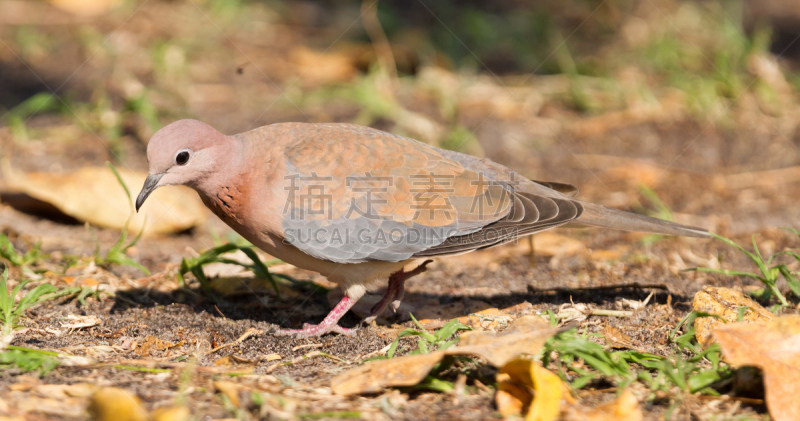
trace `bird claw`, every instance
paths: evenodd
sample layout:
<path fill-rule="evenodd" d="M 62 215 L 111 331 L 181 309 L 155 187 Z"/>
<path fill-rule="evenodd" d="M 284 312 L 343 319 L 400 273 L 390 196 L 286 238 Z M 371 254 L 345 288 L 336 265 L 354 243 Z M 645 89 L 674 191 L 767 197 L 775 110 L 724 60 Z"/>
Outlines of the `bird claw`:
<path fill-rule="evenodd" d="M 401 304 L 401 300 L 400 299 L 396 299 L 398 300 L 394 300 L 391 304 L 391 307 L 393 312 L 396 313 L 399 308 Z"/>

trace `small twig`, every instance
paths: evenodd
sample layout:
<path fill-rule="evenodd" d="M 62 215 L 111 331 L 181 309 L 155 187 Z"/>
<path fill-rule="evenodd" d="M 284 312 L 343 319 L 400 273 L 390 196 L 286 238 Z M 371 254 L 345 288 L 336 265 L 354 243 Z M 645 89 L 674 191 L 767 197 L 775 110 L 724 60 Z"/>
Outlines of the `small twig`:
<path fill-rule="evenodd" d="M 215 303 L 214 307 L 217 312 L 223 319 L 227 320 L 226 316 L 223 314 L 216 304 Z"/>
<path fill-rule="evenodd" d="M 528 236 L 530 248 L 529 255 L 529 261 L 531 268 L 536 267 L 536 259 L 535 246 L 534 235 L 530 235 Z"/>
<path fill-rule="evenodd" d="M 629 317 L 633 315 L 633 311 L 616 310 L 598 309 L 592 309 L 587 312 L 573 307 L 573 308 L 565 309 L 554 315 L 557 320 L 573 318 L 580 315 L 591 316 L 623 317 Z M 549 317 L 545 314 L 538 315 L 545 318 Z"/>
<path fill-rule="evenodd" d="M 217 347 L 205 354 L 209 355 L 224 348 L 239 344 L 249 337 L 253 335 L 259 335 L 264 333 L 263 331 L 255 328 L 250 328 L 242 335 L 237 339 L 235 341 L 224 344 Z"/>
<path fill-rule="evenodd" d="M 322 343 L 314 343 L 316 344 L 311 344 L 299 345 L 293 348 L 292 347 L 292 351 L 295 351 L 306 348 L 319 348 L 325 345 L 321 344 Z"/>
<path fill-rule="evenodd" d="M 590 314 L 594 316 L 598 316 L 621 317 L 629 317 L 633 315 L 634 311 L 615 310 L 597 309 L 593 309 Z"/>
<path fill-rule="evenodd" d="M 358 361 L 362 361 L 379 355 L 383 355 L 387 353 L 391 347 L 391 343 L 382 348 L 364 355 L 357 358 L 355 359 Z"/>

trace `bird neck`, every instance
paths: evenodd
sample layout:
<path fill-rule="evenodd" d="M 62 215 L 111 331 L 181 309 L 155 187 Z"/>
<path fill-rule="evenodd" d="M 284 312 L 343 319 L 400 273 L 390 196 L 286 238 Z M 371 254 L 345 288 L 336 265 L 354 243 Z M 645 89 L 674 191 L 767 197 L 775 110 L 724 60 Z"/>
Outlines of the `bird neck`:
<path fill-rule="evenodd" d="M 190 186 L 202 194 L 212 196 L 221 188 L 235 183 L 234 182 L 241 179 L 241 172 L 244 167 L 243 162 L 246 155 L 242 144 L 237 138 L 230 136 L 225 136 L 224 140 L 216 142 L 211 147 L 211 155 L 214 156 L 213 168 L 205 173 L 203 177 L 200 177 Z"/>

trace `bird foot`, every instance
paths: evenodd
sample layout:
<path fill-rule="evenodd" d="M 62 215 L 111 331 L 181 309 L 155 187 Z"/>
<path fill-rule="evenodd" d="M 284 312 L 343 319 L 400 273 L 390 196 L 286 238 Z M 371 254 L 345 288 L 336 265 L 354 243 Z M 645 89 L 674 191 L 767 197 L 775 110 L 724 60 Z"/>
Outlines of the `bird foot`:
<path fill-rule="evenodd" d="M 372 323 L 379 315 L 385 311 L 387 307 L 391 306 L 392 310 L 396 313 L 400 306 L 404 293 L 404 282 L 410 278 L 426 271 L 426 266 L 433 260 L 426 260 L 416 268 L 408 272 L 401 270 L 395 273 L 390 276 L 387 291 L 380 301 L 373 306 L 370 311 L 370 315 L 363 320 L 367 323 Z"/>
<path fill-rule="evenodd" d="M 280 329 L 273 334 L 276 336 L 288 336 L 300 339 L 319 336 L 329 333 L 337 333 L 349 336 L 356 335 L 356 330 L 344 328 L 338 325 L 338 322 L 341 318 L 356 302 L 345 295 L 336 306 L 331 311 L 319 325 L 313 325 L 306 323 L 303 325 L 303 329 Z"/>

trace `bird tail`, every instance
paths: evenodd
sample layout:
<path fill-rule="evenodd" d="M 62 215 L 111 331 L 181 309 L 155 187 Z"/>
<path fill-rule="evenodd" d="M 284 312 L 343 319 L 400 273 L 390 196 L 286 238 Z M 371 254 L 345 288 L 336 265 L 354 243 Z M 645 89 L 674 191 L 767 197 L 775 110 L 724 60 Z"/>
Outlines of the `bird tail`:
<path fill-rule="evenodd" d="M 611 228 L 620 230 L 629 231 L 703 238 L 711 238 L 710 232 L 701 228 L 693 227 L 629 212 L 610 208 L 604 206 L 586 202 L 580 202 L 584 209 L 583 213 L 574 223 L 580 225 Z"/>

